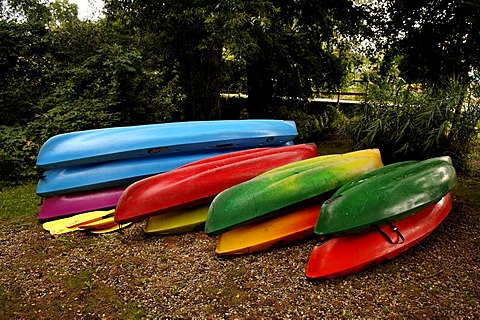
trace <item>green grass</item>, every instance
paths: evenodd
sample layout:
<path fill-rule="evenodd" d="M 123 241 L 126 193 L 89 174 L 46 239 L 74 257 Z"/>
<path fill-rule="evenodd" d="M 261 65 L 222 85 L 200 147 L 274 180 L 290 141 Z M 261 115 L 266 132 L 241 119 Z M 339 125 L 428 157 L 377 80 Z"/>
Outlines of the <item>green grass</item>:
<path fill-rule="evenodd" d="M 475 176 L 467 176 L 462 178 L 457 186 L 453 189 L 452 193 L 468 202 L 477 207 L 480 207 L 480 179 Z"/>
<path fill-rule="evenodd" d="M 0 221 L 7 221 L 18 224 L 20 226 L 26 225 L 30 227 L 32 223 L 36 223 L 37 216 L 40 205 L 40 198 L 35 194 L 36 182 L 33 182 L 15 187 L 3 188 L 0 192 Z"/>
<path fill-rule="evenodd" d="M 320 141 L 316 142 L 316 143 L 318 147 L 318 154 L 320 155 L 324 155 L 340 153 L 344 153 L 352 151 L 352 144 L 350 140 L 344 139 L 339 139 L 337 140 L 332 140 Z"/>

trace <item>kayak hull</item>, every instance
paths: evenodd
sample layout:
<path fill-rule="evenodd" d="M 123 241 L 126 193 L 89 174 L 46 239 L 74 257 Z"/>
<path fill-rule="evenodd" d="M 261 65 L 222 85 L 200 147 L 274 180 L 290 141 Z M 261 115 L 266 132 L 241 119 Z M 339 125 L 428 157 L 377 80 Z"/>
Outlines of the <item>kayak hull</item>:
<path fill-rule="evenodd" d="M 314 234 L 313 230 L 320 213 L 321 204 L 317 204 L 306 207 L 290 210 L 286 210 L 286 212 L 274 217 L 235 228 L 220 235 L 216 249 L 217 255 L 240 255 L 253 253 L 268 250 L 289 244 L 309 237 Z"/>
<path fill-rule="evenodd" d="M 449 157 L 439 157 L 417 162 L 408 162 L 406 166 L 400 163 L 387 166 L 377 171 L 372 171 L 366 176 L 362 176 L 337 191 L 324 205 L 314 232 L 321 235 L 339 235 L 348 233 L 359 232 L 385 222 L 398 221 L 421 210 L 438 201 L 457 184 L 457 176 Z"/>
<path fill-rule="evenodd" d="M 39 211 L 38 218 L 41 221 L 46 221 L 70 216 L 79 213 L 110 208 L 115 207 L 121 195 L 127 186 L 122 186 L 118 187 L 108 188 L 99 190 L 75 193 L 54 196 L 45 198 Z"/>
<path fill-rule="evenodd" d="M 311 158 L 317 155 L 317 147 L 313 144 L 298 145 L 274 148 L 263 148 L 252 150 L 239 151 L 231 154 L 214 157 L 195 163 L 190 164 L 171 171 L 138 181 L 127 188 L 119 200 L 115 216 L 115 220 L 120 223 L 139 221 L 148 217 L 211 202 L 213 197 L 224 190 L 254 177 L 273 168 L 296 161 Z"/>
<path fill-rule="evenodd" d="M 376 230 L 369 230 L 356 234 L 351 234 L 332 238 L 315 246 L 310 256 L 306 269 L 306 276 L 311 279 L 335 278 L 359 272 L 370 266 L 378 264 L 386 260 L 392 259 L 405 251 L 425 238 L 441 223 L 451 210 L 452 202 L 450 194 L 446 194 L 438 203 L 433 204 L 417 213 L 400 221 L 395 223 L 395 225 L 404 237 L 404 242 L 394 233 L 388 225 L 384 225 L 380 228 L 393 240 L 395 244 L 391 244 L 381 233 Z"/>
<path fill-rule="evenodd" d="M 208 235 L 217 235 L 249 222 L 272 214 L 279 210 L 321 195 L 336 189 L 362 174 L 383 166 L 378 149 L 373 149 L 339 155 L 335 157 L 329 156 L 324 156 L 306 160 L 287 165 L 286 169 L 280 167 L 257 177 L 228 189 L 216 196 L 209 209 L 205 230 Z"/>
<path fill-rule="evenodd" d="M 161 157 L 154 157 L 127 159 L 120 160 L 87 165 L 82 165 L 49 170 L 44 172 L 44 178 L 40 179 L 37 186 L 36 192 L 39 196 L 46 197 L 69 193 L 89 191 L 107 188 L 122 186 L 131 184 L 137 181 L 153 175 L 169 171 L 192 162 L 210 157 L 227 153 L 227 150 L 219 150 L 212 152 L 185 154 Z"/>
<path fill-rule="evenodd" d="M 196 207 L 153 216 L 147 218 L 144 230 L 145 234 L 152 235 L 176 234 L 189 232 L 202 229 L 205 223 L 208 210 L 208 204 Z"/>
<path fill-rule="evenodd" d="M 295 123 L 291 121 L 275 120 L 220 120 L 218 121 L 199 121 L 167 123 L 97 129 L 60 134 L 51 138 L 46 141 L 39 152 L 37 159 L 37 166 L 45 170 L 69 166 L 73 166 L 125 159 L 171 155 L 182 153 L 207 152 L 218 150 L 231 150 L 282 145 L 294 139 L 298 134 Z"/>

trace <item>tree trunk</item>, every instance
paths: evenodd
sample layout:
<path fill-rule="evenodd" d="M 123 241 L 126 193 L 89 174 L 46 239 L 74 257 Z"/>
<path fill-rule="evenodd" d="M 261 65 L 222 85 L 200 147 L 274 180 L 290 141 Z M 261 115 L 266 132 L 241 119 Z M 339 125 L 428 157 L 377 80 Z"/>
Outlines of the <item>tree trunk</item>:
<path fill-rule="evenodd" d="M 250 118 L 263 118 L 266 116 L 269 109 L 272 105 L 273 89 L 273 83 L 271 77 L 270 79 L 268 68 L 264 68 L 266 64 L 261 61 L 255 61 L 247 64 L 247 73 L 248 95 L 248 109 Z"/>

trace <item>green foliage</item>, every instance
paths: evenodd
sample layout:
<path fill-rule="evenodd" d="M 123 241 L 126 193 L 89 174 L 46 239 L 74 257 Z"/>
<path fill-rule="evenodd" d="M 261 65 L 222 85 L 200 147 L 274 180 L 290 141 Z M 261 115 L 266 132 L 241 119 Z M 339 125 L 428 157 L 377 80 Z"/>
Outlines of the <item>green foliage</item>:
<path fill-rule="evenodd" d="M 452 81 L 445 91 L 446 94 L 453 93 L 442 98 L 445 100 L 455 98 L 454 92 L 460 92 L 460 97 L 461 101 L 452 101 L 458 103 L 457 108 L 452 121 L 452 128 L 448 137 L 448 151 L 461 168 L 468 169 L 470 165 L 469 161 L 474 157 L 480 145 L 480 82 L 472 82 L 468 87 L 462 85 L 457 81 Z"/>
<path fill-rule="evenodd" d="M 185 114 L 183 106 L 186 99 L 186 95 L 183 89 L 179 83 L 179 77 L 175 74 L 172 79 L 167 81 L 162 73 L 158 71 L 146 72 L 142 75 L 141 89 L 137 96 L 137 101 L 134 114 L 136 120 L 143 119 L 143 122 L 158 123 L 180 121 L 185 119 Z"/>
<path fill-rule="evenodd" d="M 147 56 L 143 55 L 132 43 L 143 43 L 137 33 L 119 34 L 118 26 L 102 22 L 90 23 L 79 21 L 76 17 L 76 7 L 60 0 L 45 7 L 35 1 L 28 2 L 13 1 L 12 12 L 8 14 L 13 18 L 0 20 L 0 126 L 0 141 L 4 146 L 0 152 L 0 170 L 4 183 L 9 184 L 37 177 L 35 162 L 40 147 L 49 137 L 66 132 L 113 126 L 184 120 L 184 109 L 185 95 L 179 83 L 179 77 L 173 65 L 169 65 L 147 45 L 138 46 Z M 27 19 L 19 21 L 14 18 L 23 14 Z"/>
<path fill-rule="evenodd" d="M 79 22 L 78 17 L 78 5 L 73 3 L 69 3 L 68 0 L 56 0 L 48 5 L 51 16 L 51 18 L 48 24 L 49 29 L 61 28 L 65 25 Z"/>
<path fill-rule="evenodd" d="M 320 139 L 334 129 L 343 118 L 336 108 L 329 107 L 318 112 L 306 111 L 306 102 L 315 89 L 339 89 L 350 77 L 349 72 L 360 59 L 351 52 L 351 44 L 358 40 L 354 36 L 368 29 L 362 22 L 365 7 L 354 5 L 352 1 L 283 1 L 274 4 L 268 1 L 234 0 L 217 3 L 201 0 L 185 3 L 174 1 L 159 2 L 106 0 L 107 18 L 96 22 L 83 22 L 76 17 L 77 7 L 62 0 L 46 3 L 39 0 L 10 0 L 2 3 L 0 22 L 0 139 L 4 146 L 0 154 L 0 168 L 2 179 L 10 182 L 36 177 L 35 158 L 41 145 L 49 138 L 60 133 L 111 126 L 166 122 L 195 119 L 217 119 L 220 115 L 220 90 L 248 91 L 248 105 L 250 118 L 287 118 L 296 120 L 301 140 Z M 393 156 L 448 152 L 452 154 L 467 154 L 470 147 L 461 141 L 471 141 L 476 134 L 478 114 L 478 100 L 468 98 L 471 91 L 459 90 L 470 80 L 464 74 L 468 68 L 470 73 L 478 71 L 478 32 L 478 20 L 472 20 L 468 9 L 471 4 L 462 2 L 446 9 L 445 16 L 436 14 L 432 17 L 441 27 L 441 32 L 433 38 L 435 46 L 441 49 L 441 60 L 448 61 L 460 74 L 457 89 L 444 87 L 442 91 L 433 87 L 426 93 L 416 94 L 397 84 L 379 84 L 376 95 L 365 103 L 363 119 L 356 127 L 356 140 L 389 148 Z M 381 35 L 397 34 L 400 27 L 406 32 L 405 42 L 423 39 L 432 25 L 425 19 L 412 19 L 413 27 L 395 24 L 404 16 L 423 17 L 425 8 L 438 13 L 445 0 L 430 6 L 422 2 L 409 14 L 410 5 L 396 0 L 391 7 L 381 5 L 375 14 L 378 21 L 383 21 L 379 12 L 401 7 L 392 17 L 389 25 L 381 30 Z M 406 71 L 404 63 L 429 51 L 411 52 L 400 46 L 402 39 L 397 39 L 382 58 L 389 70 Z M 449 52 L 457 53 L 467 67 L 462 69 Z M 465 21 L 454 21 L 451 17 L 465 17 Z M 419 133 L 420 128 L 426 128 L 427 133 Z M 412 65 L 412 71 L 420 65 Z"/>
<path fill-rule="evenodd" d="M 364 8 L 370 12 L 368 24 L 371 28 L 372 40 L 376 42 L 376 47 L 384 49 L 386 53 L 385 63 L 389 63 L 400 56 L 399 67 L 402 76 L 410 82 L 428 82 L 440 85 L 444 78 L 453 79 L 457 77 L 466 78 L 469 71 L 480 69 L 480 21 L 478 17 L 480 13 L 480 5 L 478 1 L 450 0 L 427 1 L 423 0 L 416 1 L 395 0 L 391 1 L 364 2 Z"/>
<path fill-rule="evenodd" d="M 254 116 L 265 117 L 265 111 L 272 105 L 274 98 L 285 97 L 306 99 L 312 96 L 315 89 L 338 89 L 343 83 L 349 71 L 350 63 L 350 57 L 344 53 L 345 44 L 340 34 L 344 36 L 353 34 L 358 30 L 362 12 L 349 1 L 284 1 L 279 3 L 265 3 L 266 10 L 261 11 L 269 23 L 252 23 L 251 33 L 256 45 L 244 58 L 247 62 L 246 73 L 247 78 L 250 109 L 250 114 Z"/>
<path fill-rule="evenodd" d="M 219 117 L 222 62 L 221 58 L 224 44 L 231 42 L 232 38 L 239 39 L 236 35 L 242 33 L 243 28 L 238 28 L 239 24 L 246 23 L 243 12 L 235 12 L 236 1 L 216 4 L 209 1 L 196 1 L 190 2 L 166 1 L 160 2 L 142 1 L 128 2 L 111 0 L 106 2 L 108 22 L 114 23 L 120 19 L 133 27 L 139 37 L 148 41 L 139 43 L 148 59 L 153 58 L 154 62 L 162 61 L 162 57 L 166 59 L 166 63 L 174 72 L 177 82 L 181 86 L 184 115 L 186 119 L 215 119 Z M 167 79 L 174 79 L 171 75 L 167 75 Z"/>
<path fill-rule="evenodd" d="M 24 123 L 32 119 L 32 113 L 34 114 L 35 107 L 38 96 L 43 94 L 48 89 L 48 85 L 42 82 L 42 73 L 46 67 L 45 62 L 42 58 L 46 50 L 46 45 L 45 28 L 37 24 L 29 23 L 17 23 L 9 21 L 0 20 L 0 124 L 7 125 L 12 125 L 16 123 Z"/>
<path fill-rule="evenodd" d="M 354 148 L 359 149 L 375 147 L 380 149 L 386 162 L 410 159 L 419 159 L 446 154 L 452 156 L 457 167 L 464 168 L 468 157 L 478 133 L 478 128 L 477 124 L 480 120 L 479 101 L 472 96 L 466 100 L 466 89 L 457 82 L 453 82 L 440 88 L 432 87 L 422 92 L 412 92 L 411 88 L 402 81 L 398 80 L 389 82 L 380 82 L 376 84 L 370 84 L 369 96 L 356 112 L 357 116 L 349 123 L 350 133 L 354 142 Z M 454 125 L 455 113 L 459 105 L 461 109 L 460 121 Z"/>
<path fill-rule="evenodd" d="M 36 151 L 38 151 L 34 142 L 29 138 L 24 129 L 20 127 L 14 127 L 0 126 L 0 142 L 2 146 L 2 150 L 0 150 L 0 172 L 2 184 L 0 184 L 0 188 L 4 184 L 11 184 L 29 179 L 36 176 L 36 171 L 34 166 L 36 157 Z"/>
<path fill-rule="evenodd" d="M 158 122 L 179 120 L 182 111 L 177 107 L 182 98 L 174 79 L 164 87 L 164 78 L 154 73 L 147 74 L 142 67 L 139 54 L 135 51 L 123 52 L 119 47 L 107 47 L 85 60 L 83 64 L 64 70 L 63 81 L 58 83 L 53 93 L 39 100 L 38 109 L 44 111 L 37 114 L 36 118 L 24 126 L 4 126 L 0 131 L 0 141 L 5 146 L 0 154 L 0 168 L 3 180 L 9 183 L 33 178 L 37 176 L 35 165 L 36 157 L 41 146 L 48 138 L 61 133 L 105 127 L 134 124 L 150 121 Z"/>
<path fill-rule="evenodd" d="M 275 108 L 274 118 L 295 120 L 296 125 L 299 133 L 298 140 L 302 142 L 310 142 L 323 139 L 330 133 L 339 126 L 343 116 L 339 110 L 331 105 L 328 105 L 324 108 L 313 113 L 307 113 L 304 105 L 295 102 L 283 101 L 280 107 Z"/>

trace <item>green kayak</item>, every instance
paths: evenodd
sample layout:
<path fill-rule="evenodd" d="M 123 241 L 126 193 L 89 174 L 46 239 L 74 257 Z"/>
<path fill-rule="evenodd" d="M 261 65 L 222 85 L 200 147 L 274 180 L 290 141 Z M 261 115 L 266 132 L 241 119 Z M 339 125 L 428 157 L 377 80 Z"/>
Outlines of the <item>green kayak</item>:
<path fill-rule="evenodd" d="M 219 234 L 238 226 L 274 213 L 281 209 L 318 196 L 334 190 L 363 174 L 383 166 L 379 150 L 372 149 L 332 156 L 322 156 L 301 161 L 274 169 L 257 177 L 228 189 L 217 195 L 210 206 L 206 221 L 205 232 L 211 236 Z"/>
<path fill-rule="evenodd" d="M 337 190 L 333 196 L 325 202 L 315 228 L 315 233 L 321 235 L 339 235 L 349 233 L 359 232 L 382 223 L 398 221 L 416 213 L 441 199 L 445 195 L 457 184 L 457 176 L 449 157 L 440 157 L 421 161 L 409 161 L 392 164 L 368 173 L 359 177 Z"/>

